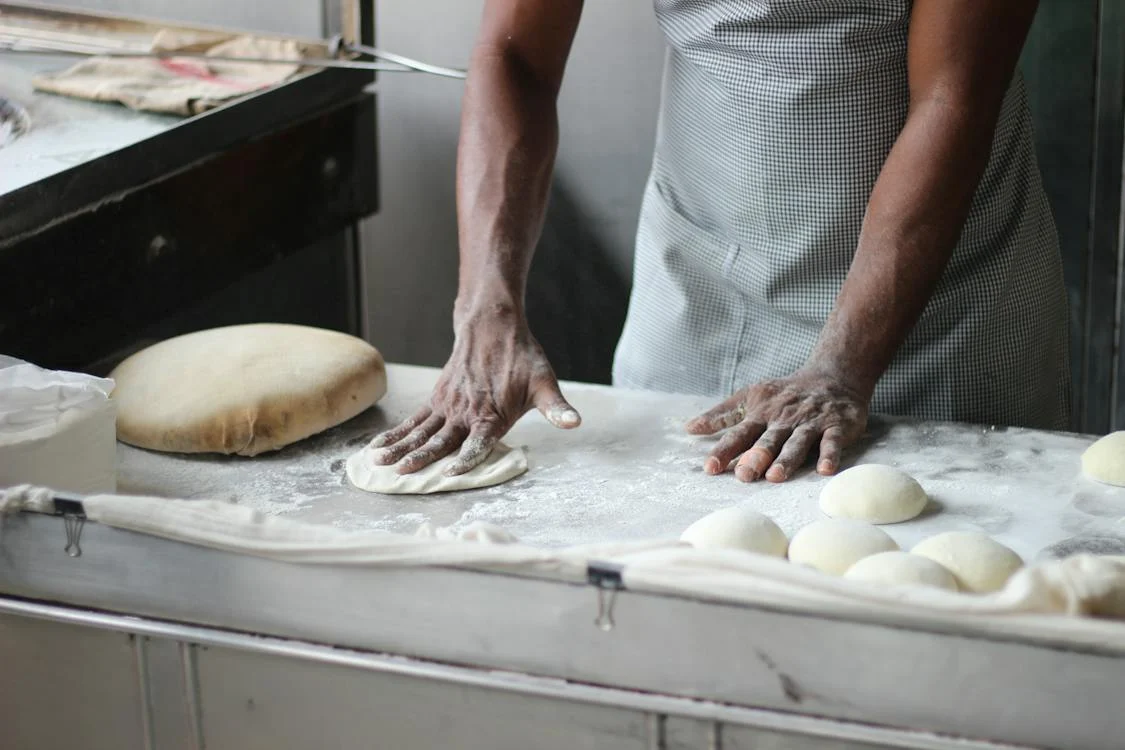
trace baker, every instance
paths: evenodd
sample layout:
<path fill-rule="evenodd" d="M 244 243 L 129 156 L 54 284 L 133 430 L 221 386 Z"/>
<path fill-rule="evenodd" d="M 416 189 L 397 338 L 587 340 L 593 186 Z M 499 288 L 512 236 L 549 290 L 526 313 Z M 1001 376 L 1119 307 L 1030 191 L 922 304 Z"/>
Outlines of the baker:
<path fill-rule="evenodd" d="M 1036 8 L 1035 0 L 883 0 L 850 4 L 836 0 L 656 0 L 656 13 L 668 41 L 659 126 L 637 234 L 633 292 L 614 364 L 614 384 L 620 386 L 727 398 L 686 426 L 693 435 L 725 432 L 704 464 L 711 475 L 733 468 L 738 479 L 784 481 L 812 454 L 822 475 L 837 471 L 841 450 L 863 433 L 869 411 L 924 418 L 1063 429 L 1068 419 L 1067 311 L 1056 233 L 1035 160 L 1028 105 L 1016 64 Z M 487 0 L 464 97 L 457 172 L 460 266 L 453 351 L 427 406 L 377 439 L 377 460 L 408 474 L 458 450 L 450 474 L 470 470 L 526 411 L 537 407 L 554 426 L 571 429 L 579 424 L 526 320 L 523 301 L 529 264 L 542 224 L 558 137 L 556 100 L 583 3 L 579 0 Z"/>

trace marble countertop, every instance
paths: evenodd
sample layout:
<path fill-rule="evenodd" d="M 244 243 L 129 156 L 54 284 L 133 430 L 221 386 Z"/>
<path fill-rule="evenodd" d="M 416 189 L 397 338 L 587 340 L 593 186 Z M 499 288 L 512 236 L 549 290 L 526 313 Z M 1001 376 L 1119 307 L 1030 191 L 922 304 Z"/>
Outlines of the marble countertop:
<path fill-rule="evenodd" d="M 384 496 L 353 489 L 344 476 L 344 460 L 380 430 L 409 414 L 425 401 L 438 373 L 435 369 L 391 365 L 388 394 L 378 406 L 343 425 L 275 453 L 253 458 L 159 454 L 119 445 L 119 493 L 231 500 L 271 514 L 354 529 L 380 529 L 411 533 L 424 521 L 454 528 L 479 520 L 501 525 L 527 543 L 551 546 L 602 541 L 676 536 L 694 520 L 720 507 L 743 503 L 771 516 L 789 535 L 820 516 L 816 498 L 826 479 L 807 468 L 785 484 L 740 483 L 729 474 L 711 478 L 700 467 L 714 440 L 689 436 L 682 430 L 686 420 L 712 405 L 710 399 L 620 390 L 585 384 L 564 383 L 564 391 L 583 416 L 583 427 L 573 431 L 555 430 L 533 411 L 517 424 L 505 442 L 526 448 L 530 472 L 508 484 L 473 491 L 424 496 Z M 932 534 L 952 529 L 979 530 L 994 536 L 1029 560 L 1074 545 L 1076 537 L 1125 547 L 1125 490 L 1098 484 L 1080 475 L 1080 456 L 1093 437 L 983 426 L 872 418 L 867 437 L 846 456 L 846 464 L 875 462 L 895 465 L 915 476 L 931 496 L 931 504 L 917 520 L 883 527 L 905 548 Z"/>

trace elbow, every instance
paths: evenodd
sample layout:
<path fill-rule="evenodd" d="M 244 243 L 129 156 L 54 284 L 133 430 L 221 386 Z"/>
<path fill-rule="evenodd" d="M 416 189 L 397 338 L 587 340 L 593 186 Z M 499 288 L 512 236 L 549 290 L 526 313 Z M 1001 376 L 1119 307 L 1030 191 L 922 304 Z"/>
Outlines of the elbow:
<path fill-rule="evenodd" d="M 561 87 L 561 74 L 555 75 L 553 71 L 544 70 L 539 66 L 515 44 L 503 41 L 480 42 L 474 47 L 470 60 L 469 75 L 476 73 L 498 72 L 505 77 L 516 82 L 523 89 L 555 97 Z"/>

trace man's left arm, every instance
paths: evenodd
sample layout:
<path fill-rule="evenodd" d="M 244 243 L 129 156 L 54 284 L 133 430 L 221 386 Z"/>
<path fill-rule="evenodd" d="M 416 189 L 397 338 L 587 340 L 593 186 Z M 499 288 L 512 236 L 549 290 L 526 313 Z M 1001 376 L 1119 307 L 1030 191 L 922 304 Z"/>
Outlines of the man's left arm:
<path fill-rule="evenodd" d="M 923 312 L 956 246 L 978 184 L 987 165 L 997 119 L 1035 11 L 1037 0 L 914 0 L 908 42 L 909 113 L 905 124 L 886 161 L 869 200 L 854 260 L 831 313 L 804 368 L 789 378 L 749 387 L 688 425 L 692 433 L 708 433 L 734 425 L 709 458 L 706 470 L 717 474 L 739 455 L 736 474 L 746 482 L 762 476 L 774 481 L 787 479 L 819 442 L 818 472 L 829 475 L 838 469 L 841 449 L 861 435 L 875 386 Z M 833 409 L 832 398 L 842 402 Z"/>

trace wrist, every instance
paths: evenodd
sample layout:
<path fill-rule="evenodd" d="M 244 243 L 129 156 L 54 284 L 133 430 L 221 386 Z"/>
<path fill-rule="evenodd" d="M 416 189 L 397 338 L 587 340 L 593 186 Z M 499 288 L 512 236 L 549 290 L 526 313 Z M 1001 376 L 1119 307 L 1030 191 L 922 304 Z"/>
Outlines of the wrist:
<path fill-rule="evenodd" d="M 460 293 L 455 301 L 453 318 L 456 331 L 466 325 L 488 325 L 517 326 L 526 324 L 524 305 L 522 298 L 511 294 L 510 290 L 502 289 L 479 289 Z"/>
<path fill-rule="evenodd" d="M 875 388 L 882 374 L 882 370 L 871 366 L 869 362 L 861 362 L 862 358 L 849 353 L 837 352 L 818 345 L 800 369 L 799 374 L 830 380 L 851 392 L 859 399 L 868 403 L 874 395 Z"/>

